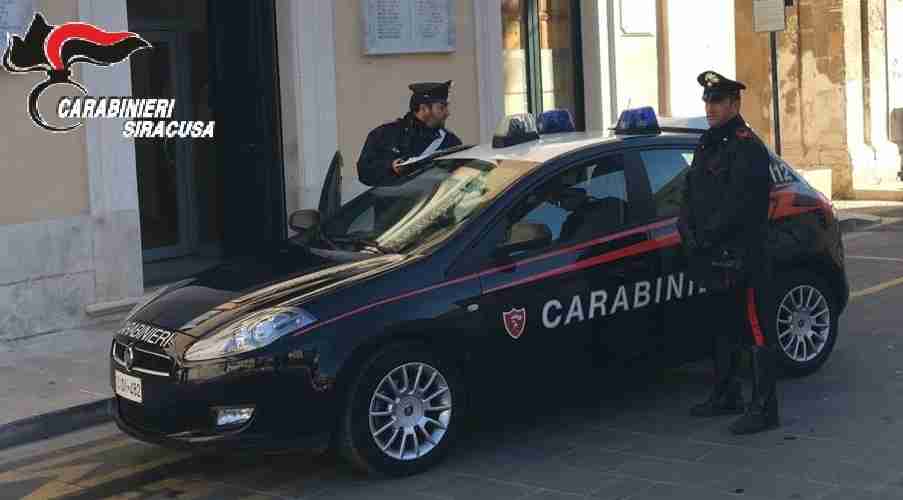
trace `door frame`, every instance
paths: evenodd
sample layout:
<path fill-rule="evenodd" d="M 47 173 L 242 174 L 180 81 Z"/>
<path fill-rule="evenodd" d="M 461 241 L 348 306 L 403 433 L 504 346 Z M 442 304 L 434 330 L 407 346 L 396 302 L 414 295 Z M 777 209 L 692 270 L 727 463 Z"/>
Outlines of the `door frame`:
<path fill-rule="evenodd" d="M 523 35 L 526 60 L 526 75 L 528 112 L 537 115 L 543 110 L 542 62 L 542 52 L 539 36 L 540 23 L 539 18 L 539 0 L 522 0 L 523 9 L 522 13 L 525 30 Z M 583 27 L 580 0 L 566 0 L 570 2 L 571 22 L 571 36 L 573 79 L 574 105 L 576 113 L 574 119 L 577 130 L 586 130 L 586 114 L 584 92 L 583 57 Z"/>
<path fill-rule="evenodd" d="M 196 201 L 194 196 L 195 190 L 192 141 L 163 138 L 164 152 L 167 145 L 173 148 L 176 172 L 179 234 L 179 241 L 174 245 L 150 249 L 142 249 L 142 259 L 145 263 L 189 255 L 198 249 L 198 214 Z M 189 58 L 187 34 L 176 31 L 163 29 L 143 30 L 138 29 L 138 33 L 152 44 L 158 41 L 167 42 L 171 48 L 170 59 L 175 93 L 176 105 L 173 115 L 173 119 L 190 119 L 186 115 L 186 110 L 193 110 L 190 85 L 192 73 L 191 62 Z"/>

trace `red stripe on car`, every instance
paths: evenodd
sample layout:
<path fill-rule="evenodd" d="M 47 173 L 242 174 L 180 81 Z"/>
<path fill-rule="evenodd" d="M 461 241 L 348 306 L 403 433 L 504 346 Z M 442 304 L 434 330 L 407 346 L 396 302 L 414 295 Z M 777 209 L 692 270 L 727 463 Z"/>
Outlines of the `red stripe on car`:
<path fill-rule="evenodd" d="M 657 229 L 666 228 L 675 224 L 678 218 L 672 218 L 667 220 L 631 229 L 544 254 L 536 256 L 503 266 L 492 268 L 420 289 L 414 290 L 365 305 L 323 321 L 318 322 L 300 330 L 292 335 L 301 335 L 312 330 L 389 303 L 401 300 L 438 289 L 503 271 L 514 267 L 568 253 Z M 556 269 L 525 279 L 535 281 L 549 276 L 542 276 L 550 273 L 561 274 L 642 253 L 679 244 L 680 240 L 679 234 L 675 232 L 658 238 L 633 245 Z M 506 288 L 516 284 L 509 284 L 502 287 Z M 488 292 L 502 288 L 499 287 Z"/>
<path fill-rule="evenodd" d="M 581 260 L 569 265 L 554 269 L 490 289 L 485 293 L 493 293 L 505 289 L 526 284 L 567 273 L 592 267 L 616 260 L 645 253 L 670 246 L 678 245 L 681 237 L 676 232 L 655 239 L 642 242 L 587 259 Z"/>

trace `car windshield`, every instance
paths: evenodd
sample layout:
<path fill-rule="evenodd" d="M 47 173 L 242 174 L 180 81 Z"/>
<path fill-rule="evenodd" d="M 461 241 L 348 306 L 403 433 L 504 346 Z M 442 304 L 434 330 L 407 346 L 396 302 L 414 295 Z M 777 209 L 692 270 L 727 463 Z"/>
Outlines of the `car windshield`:
<path fill-rule="evenodd" d="M 368 247 L 384 252 L 403 253 L 417 246 L 454 233 L 467 220 L 479 213 L 513 182 L 538 164 L 532 162 L 505 160 L 492 162 L 472 159 L 443 159 L 427 163 L 414 173 L 390 185 L 371 188 L 349 202 L 336 213 L 323 222 L 320 236 L 335 245 L 350 245 L 355 248 Z"/>

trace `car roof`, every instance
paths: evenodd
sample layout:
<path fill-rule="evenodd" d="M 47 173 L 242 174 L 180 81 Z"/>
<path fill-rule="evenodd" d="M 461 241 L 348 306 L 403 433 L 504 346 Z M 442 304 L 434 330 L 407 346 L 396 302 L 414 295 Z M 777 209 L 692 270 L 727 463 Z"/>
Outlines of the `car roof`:
<path fill-rule="evenodd" d="M 493 162 L 505 160 L 529 163 L 542 163 L 557 157 L 586 147 L 613 144 L 640 137 L 652 139 L 678 135 L 697 135 L 702 132 L 698 119 L 664 118 L 660 123 L 664 133 L 658 135 L 646 134 L 642 135 L 616 134 L 612 130 L 600 131 L 574 132 L 543 135 L 538 139 L 503 148 L 495 148 L 488 142 L 442 157 L 446 159 L 475 159 Z"/>
<path fill-rule="evenodd" d="M 494 148 L 491 143 L 483 143 L 471 148 L 443 157 L 453 159 L 477 159 L 490 161 L 507 160 L 542 163 L 556 157 L 584 147 L 614 141 L 618 138 L 609 132 L 597 131 L 577 132 L 543 135 L 538 139 L 503 148 Z"/>

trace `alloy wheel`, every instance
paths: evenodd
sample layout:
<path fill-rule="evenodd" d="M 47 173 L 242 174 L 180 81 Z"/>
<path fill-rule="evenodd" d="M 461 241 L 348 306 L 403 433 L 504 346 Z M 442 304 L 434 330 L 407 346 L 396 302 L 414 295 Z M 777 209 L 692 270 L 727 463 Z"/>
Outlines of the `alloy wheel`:
<path fill-rule="evenodd" d="M 831 331 L 831 317 L 829 303 L 823 294 L 816 288 L 810 285 L 800 285 L 790 290 L 781 300 L 778 308 L 777 321 L 778 340 L 785 353 L 794 361 L 804 363 L 810 361 L 818 356 L 827 344 Z"/>
<path fill-rule="evenodd" d="M 404 364 L 390 371 L 378 384 L 371 398 L 369 409 L 369 423 L 372 438 L 379 449 L 388 456 L 398 460 L 413 460 L 423 457 L 438 446 L 449 428 L 452 412 L 452 394 L 445 377 L 434 367 L 424 363 L 414 362 Z"/>

